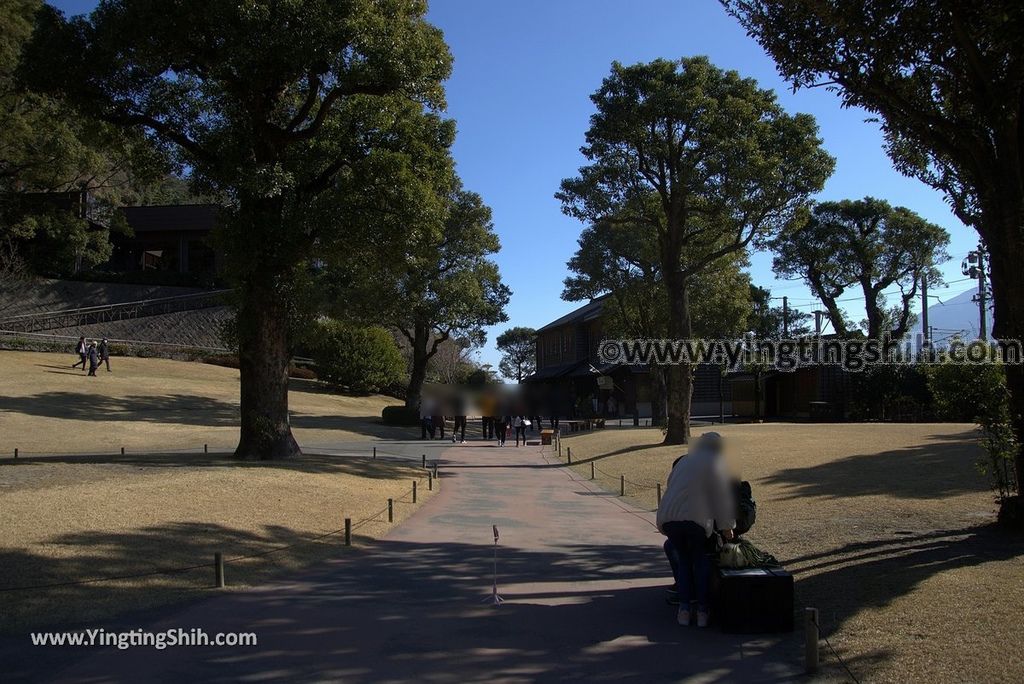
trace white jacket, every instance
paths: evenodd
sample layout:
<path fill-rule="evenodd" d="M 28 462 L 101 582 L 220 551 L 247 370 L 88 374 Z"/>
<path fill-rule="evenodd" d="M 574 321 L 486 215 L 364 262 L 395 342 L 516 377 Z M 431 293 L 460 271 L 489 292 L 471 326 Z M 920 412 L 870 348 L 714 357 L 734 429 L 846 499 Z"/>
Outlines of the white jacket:
<path fill-rule="evenodd" d="M 697 444 L 690 453 L 679 460 L 670 474 L 665 491 L 657 512 L 657 526 L 662 533 L 665 522 L 693 521 L 705 528 L 706 537 L 713 533 L 716 522 L 719 529 L 730 529 L 735 527 L 735 503 L 724 461 L 718 454 Z"/>

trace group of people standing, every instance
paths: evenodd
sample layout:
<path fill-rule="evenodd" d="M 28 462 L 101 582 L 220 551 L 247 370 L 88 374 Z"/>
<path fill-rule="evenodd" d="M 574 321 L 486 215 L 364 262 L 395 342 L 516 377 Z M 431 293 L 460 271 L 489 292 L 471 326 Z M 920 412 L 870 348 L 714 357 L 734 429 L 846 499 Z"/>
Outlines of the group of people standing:
<path fill-rule="evenodd" d="M 514 437 L 516 446 L 525 446 L 527 442 L 526 434 L 528 430 L 540 431 L 540 419 L 537 415 L 529 418 L 523 415 L 512 415 L 508 416 L 481 416 L 481 440 L 497 440 L 498 446 L 504 446 L 510 436 Z M 442 415 L 428 415 L 421 418 L 421 439 L 445 439 L 446 417 Z M 466 443 L 465 435 L 467 423 L 467 416 L 454 416 L 451 437 L 452 443 Z"/>
<path fill-rule="evenodd" d="M 82 368 L 90 376 L 96 376 L 96 370 L 104 363 L 108 372 L 111 372 L 109 357 L 109 347 L 108 340 L 104 337 L 98 344 L 95 340 L 87 341 L 83 335 L 78 341 L 74 352 L 79 356 L 79 361 L 73 364 L 71 368 L 77 368 L 80 364 Z"/>

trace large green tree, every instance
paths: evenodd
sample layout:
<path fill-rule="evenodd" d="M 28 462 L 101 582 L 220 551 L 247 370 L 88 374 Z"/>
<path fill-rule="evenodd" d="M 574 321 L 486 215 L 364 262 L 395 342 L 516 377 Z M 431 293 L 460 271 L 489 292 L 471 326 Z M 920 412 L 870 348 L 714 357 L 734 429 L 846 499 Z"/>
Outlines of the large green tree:
<path fill-rule="evenodd" d="M 566 278 L 562 298 L 568 301 L 579 301 L 608 295 L 603 311 L 602 328 L 606 336 L 639 339 L 661 339 L 668 335 L 668 296 L 662 281 L 657 236 L 651 231 L 629 225 L 605 221 L 585 228 L 578 241 L 578 249 L 567 264 L 572 275 Z M 693 293 L 690 303 L 693 332 L 697 337 L 716 338 L 737 336 L 745 329 L 751 312 L 749 277 L 742 269 L 746 261 L 746 254 L 738 251 L 717 261 L 714 265 L 694 276 L 691 287 Z M 649 364 L 652 393 L 652 425 L 664 425 L 667 382 L 664 365 Z"/>
<path fill-rule="evenodd" d="M 87 18 L 66 19 L 53 9 L 39 13 L 35 33 L 22 62 L 22 78 L 34 88 L 69 101 L 86 114 L 131 130 L 142 130 L 190 169 L 197 189 L 227 198 L 218 238 L 238 293 L 238 332 L 241 378 L 241 430 L 236 455 L 242 458 L 283 458 L 301 453 L 289 425 L 287 371 L 292 343 L 289 324 L 304 266 L 312 260 L 330 261 L 336 254 L 387 245 L 390 228 L 407 224 L 418 214 L 433 211 L 431 179 L 445 168 L 453 128 L 421 110 L 444 106 L 442 82 L 450 73 L 450 56 L 440 31 L 426 22 L 424 0 L 270 0 L 239 3 L 233 0 L 106 0 Z"/>
<path fill-rule="evenodd" d="M 359 253 L 341 268 L 327 272 L 325 290 L 355 318 L 385 323 L 403 336 L 410 350 L 410 376 L 405 399 L 408 407 L 418 406 L 430 363 L 446 341 L 457 338 L 472 346 L 481 346 L 486 338 L 484 327 L 508 320 L 504 311 L 512 293 L 501 279 L 498 267 L 489 257 L 500 250 L 500 242 L 493 229 L 490 210 L 478 194 L 462 188 L 457 178 L 450 176 L 446 187 L 442 182 L 435 185 L 443 211 L 440 217 L 427 216 L 422 230 L 377 252 L 375 259 Z"/>
<path fill-rule="evenodd" d="M 1024 5 L 1018 0 L 994 0 L 985 3 L 954 0 L 835 0 L 816 2 L 801 0 L 725 0 L 724 5 L 777 62 L 780 72 L 798 88 L 826 85 L 839 93 L 845 106 L 864 108 L 880 117 L 887 150 L 897 169 L 941 191 L 960 220 L 976 229 L 991 253 L 995 337 L 1024 340 L 1024 165 L 1024 40 Z M 1024 481 L 1024 366 L 1008 366 L 1006 379 L 1012 395 L 1012 417 L 1021 450 L 1016 457 L 1017 480 Z"/>
<path fill-rule="evenodd" d="M 521 383 L 523 378 L 533 373 L 536 368 L 536 349 L 537 331 L 531 327 L 518 326 L 506 330 L 496 338 L 496 348 L 502 355 L 499 364 L 499 369 L 503 376 Z"/>
<path fill-rule="evenodd" d="M 63 275 L 104 262 L 110 255 L 109 231 L 122 229 L 113 210 L 168 168 L 166 161 L 141 134 L 125 131 L 76 111 L 65 102 L 31 90 L 16 80 L 16 71 L 25 45 L 31 36 L 35 14 L 43 7 L 42 0 L 0 0 L 0 263 L 0 282 L 6 283 L 12 274 Z M 88 193 L 88 204 L 55 193 Z"/>
<path fill-rule="evenodd" d="M 831 157 L 821 149 L 815 121 L 808 115 L 787 115 L 778 104 L 773 92 L 759 88 L 754 80 L 741 78 L 736 72 L 719 70 L 703 56 L 676 61 L 662 60 L 627 67 L 614 62 L 611 73 L 591 98 L 596 108 L 581 152 L 590 162 L 577 177 L 564 180 L 557 196 L 567 214 L 591 224 L 607 221 L 625 223 L 656 234 L 662 281 L 668 301 L 668 333 L 671 338 L 684 339 L 693 337 L 690 297 L 694 278 L 723 259 L 775 234 L 809 195 L 820 189 L 834 166 Z M 669 367 L 667 444 L 687 443 L 692 387 L 690 366 L 681 364 Z"/>
<path fill-rule="evenodd" d="M 867 335 L 870 339 L 903 338 L 912 323 L 913 304 L 923 279 L 936 286 L 942 280 L 936 265 L 949 259 L 946 249 L 950 237 L 945 230 L 904 207 L 893 207 L 883 200 L 867 197 L 862 200 L 848 200 L 816 203 L 808 212 L 803 212 L 773 243 L 774 254 L 773 269 L 782 278 L 800 277 L 823 304 L 835 331 L 842 336 L 849 335 L 847 320 L 837 301 L 851 287 L 858 288 L 865 301 Z M 896 286 L 901 290 L 896 307 L 887 310 L 884 291 Z"/>

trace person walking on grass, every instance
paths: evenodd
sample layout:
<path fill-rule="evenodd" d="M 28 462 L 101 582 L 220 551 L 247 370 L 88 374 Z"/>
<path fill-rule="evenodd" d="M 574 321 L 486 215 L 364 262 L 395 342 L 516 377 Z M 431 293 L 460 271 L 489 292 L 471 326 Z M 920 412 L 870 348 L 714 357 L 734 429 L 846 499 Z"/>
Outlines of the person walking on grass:
<path fill-rule="evenodd" d="M 709 590 L 712 566 L 708 551 L 708 540 L 718 528 L 726 540 L 732 540 L 736 509 L 731 485 L 723 454 L 723 441 L 719 433 L 709 432 L 700 436 L 687 455 L 679 459 L 673 467 L 657 512 L 657 528 L 668 538 L 676 552 L 678 562 L 676 582 L 679 600 L 677 620 L 680 625 L 690 625 L 692 601 L 696 603 L 698 627 L 707 627 L 709 618 Z"/>
<path fill-rule="evenodd" d="M 109 346 L 107 338 L 103 338 L 97 348 L 98 357 L 101 364 L 105 364 L 107 372 L 111 372 L 109 361 Z"/>
<path fill-rule="evenodd" d="M 88 348 L 85 338 L 81 336 L 75 348 L 75 352 L 79 357 L 79 362 L 73 363 L 72 368 L 76 368 L 79 364 L 82 366 L 83 371 L 86 371 L 86 367 Z"/>
<path fill-rule="evenodd" d="M 87 354 L 89 364 L 88 375 L 95 377 L 96 375 L 96 370 L 99 365 L 99 356 L 97 351 L 96 342 L 89 342 Z"/>

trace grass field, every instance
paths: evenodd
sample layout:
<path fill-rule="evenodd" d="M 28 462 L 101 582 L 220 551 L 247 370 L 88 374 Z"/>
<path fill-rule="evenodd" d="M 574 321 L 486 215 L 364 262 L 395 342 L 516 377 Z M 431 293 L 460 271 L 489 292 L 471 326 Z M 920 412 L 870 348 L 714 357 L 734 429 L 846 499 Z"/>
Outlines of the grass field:
<path fill-rule="evenodd" d="M 341 534 L 313 539 L 342 528 L 344 516 L 355 521 L 355 542 L 378 536 L 390 528 L 383 513 L 388 498 L 396 499 L 396 523 L 414 511 L 409 493 L 414 479 L 420 480 L 420 502 L 429 497 L 423 470 L 401 463 L 358 457 L 307 456 L 284 463 L 237 463 L 226 454 L 202 454 L 202 444 L 229 451 L 236 437 L 237 371 L 207 365 L 151 359 L 114 359 L 114 372 L 91 379 L 69 371 L 66 356 L 0 351 L 0 439 L 8 445 L 23 444 L 18 461 L 10 451 L 0 458 L 0 597 L 0 631 L 11 632 L 48 624 L 74 625 L 210 592 L 213 554 L 220 551 L 229 561 L 226 570 L 230 590 L 262 581 L 324 557 L 345 552 Z M 364 438 L 389 431 L 378 423 L 380 408 L 394 400 L 382 397 L 351 398 L 320 392 L 308 384 L 291 394 L 297 435 L 304 444 Z M 71 582 L 98 577 L 115 577 L 207 563 L 189 572 L 28 591 L 3 591 L 14 587 Z M 143 453 L 197 446 L 192 453 Z M 125 445 L 129 453 L 121 457 L 118 446 Z M 58 455 L 85 451 L 95 455 Z"/>
<path fill-rule="evenodd" d="M 95 378 L 69 366 L 77 359 L 70 355 L 0 351 L 0 454 L 12 454 L 16 446 L 22 454 L 103 453 L 152 450 L 156 444 L 163 449 L 201 449 L 205 443 L 215 452 L 234 449 L 238 434 L 238 370 L 218 366 L 160 359 L 112 358 L 110 373 L 101 368 Z M 385 426 L 380 421 L 381 409 L 400 401 L 385 396 L 349 397 L 329 392 L 313 381 L 293 381 L 290 396 L 291 419 L 296 437 L 303 446 L 347 440 L 410 436 L 413 432 Z"/>
<path fill-rule="evenodd" d="M 1020 681 L 1024 673 L 1024 634 L 1020 629 L 1020 610 L 1024 602 L 1024 540 L 1005 536 L 992 526 L 996 509 L 986 479 L 973 465 L 980 453 L 973 424 L 748 424 L 694 429 L 694 434 L 713 429 L 724 435 L 732 470 L 751 482 L 759 513 L 749 539 L 781 560 L 796 575 L 797 605 L 818 607 L 823 632 L 861 681 Z M 618 493 L 621 474 L 627 478 L 626 494 L 645 508 L 655 508 L 656 482 L 665 482 L 672 463 L 686 448 L 660 446 L 661 430 L 612 428 L 563 438 L 563 452 L 570 447 L 577 472 L 589 479 L 593 459 L 600 485 Z M 823 657 L 839 679 L 834 657 Z"/>

